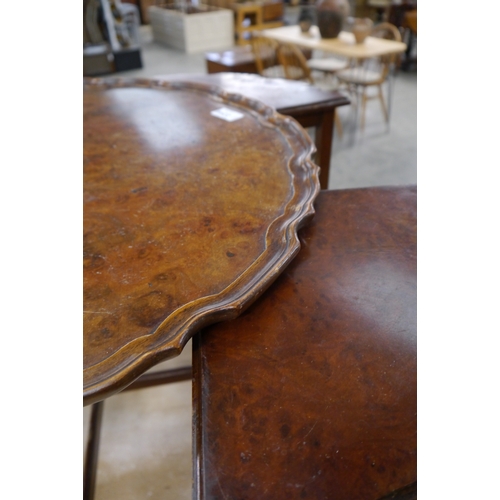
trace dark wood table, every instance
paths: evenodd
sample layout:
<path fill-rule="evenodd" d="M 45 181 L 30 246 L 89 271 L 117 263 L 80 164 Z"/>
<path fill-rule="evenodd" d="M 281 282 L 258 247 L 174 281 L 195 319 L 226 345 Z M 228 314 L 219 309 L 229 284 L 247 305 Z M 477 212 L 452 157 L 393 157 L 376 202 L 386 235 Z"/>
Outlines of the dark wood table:
<path fill-rule="evenodd" d="M 209 327 L 194 337 L 193 366 L 195 496 L 203 500 L 228 499 L 296 499 L 375 500 L 383 498 L 416 499 L 416 399 L 416 187 L 322 191 L 315 202 L 316 214 L 313 223 L 300 231 L 301 252 L 259 300 L 239 318 Z"/>
<path fill-rule="evenodd" d="M 84 404 L 95 403 L 125 388 L 150 367 L 179 353 L 193 333 L 213 322 L 235 317 L 248 307 L 278 276 L 299 251 L 297 230 L 313 216 L 312 204 L 319 190 L 318 167 L 310 161 L 314 146 L 309 137 L 295 121 L 278 114 L 275 110 L 240 95 L 230 95 L 203 83 L 163 82 L 141 79 L 110 78 L 84 80 L 84 239 L 84 289 L 83 354 Z"/>
<path fill-rule="evenodd" d="M 259 73 L 255 61 L 255 57 L 251 45 L 243 45 L 241 46 L 236 46 L 230 49 L 222 51 L 210 51 L 205 53 L 205 58 L 207 71 L 209 74 L 223 72 L 250 73 Z"/>
<path fill-rule="evenodd" d="M 230 93 L 236 92 L 251 98 L 256 99 L 273 108 L 283 115 L 288 115 L 294 118 L 304 127 L 315 127 L 315 142 L 317 153 L 315 160 L 321 169 L 320 176 L 320 184 L 322 189 L 328 189 L 329 172 L 334 128 L 334 118 L 337 107 L 350 104 L 350 100 L 339 92 L 322 90 L 307 83 L 277 78 L 264 78 L 259 75 L 239 73 L 222 72 L 217 74 L 199 75 L 188 74 L 172 75 L 162 75 L 155 78 L 171 81 L 177 79 L 201 82 L 217 86 Z"/>

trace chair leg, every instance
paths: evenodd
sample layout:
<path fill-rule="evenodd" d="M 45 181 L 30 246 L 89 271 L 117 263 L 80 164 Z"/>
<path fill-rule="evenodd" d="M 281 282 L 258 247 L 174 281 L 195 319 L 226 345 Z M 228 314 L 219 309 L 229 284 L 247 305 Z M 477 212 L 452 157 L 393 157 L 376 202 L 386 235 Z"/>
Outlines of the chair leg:
<path fill-rule="evenodd" d="M 84 469 L 83 486 L 83 500 L 92 500 L 94 496 L 97 473 L 97 467 L 99 446 L 101 426 L 104 401 L 99 402 L 94 404 L 91 409 L 91 418 L 86 452 Z"/>
<path fill-rule="evenodd" d="M 100 438 L 104 401 L 100 401 L 91 407 L 91 413 L 89 431 L 84 465 L 83 488 L 83 500 L 93 500 L 94 496 L 97 474 L 97 468 Z M 172 369 L 148 373 L 144 374 L 131 384 L 124 391 L 146 388 L 169 383 L 192 380 L 192 366 L 186 366 L 175 369 Z"/>
<path fill-rule="evenodd" d="M 388 124 L 389 120 L 389 116 L 382 89 L 382 85 L 378 85 L 378 93 L 381 104 L 382 109 L 384 114 L 385 120 Z"/>
<path fill-rule="evenodd" d="M 341 121 L 337 111 L 336 109 L 335 114 L 335 126 L 337 130 L 339 138 L 342 139 L 343 135 L 343 130 L 342 121 Z"/>
<path fill-rule="evenodd" d="M 361 107 L 362 105 L 361 114 L 361 123 L 360 125 L 361 131 L 364 131 L 365 123 L 366 107 L 367 99 L 366 92 L 366 88 L 363 88 L 362 94 L 362 98 Z"/>

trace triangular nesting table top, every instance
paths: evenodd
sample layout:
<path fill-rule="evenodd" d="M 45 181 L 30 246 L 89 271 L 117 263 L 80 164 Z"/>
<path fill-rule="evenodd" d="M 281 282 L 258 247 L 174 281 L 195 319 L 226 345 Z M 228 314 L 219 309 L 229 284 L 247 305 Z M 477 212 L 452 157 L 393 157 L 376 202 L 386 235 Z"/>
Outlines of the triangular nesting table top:
<path fill-rule="evenodd" d="M 204 326 L 237 316 L 266 290 L 299 251 L 297 230 L 314 215 L 313 202 L 319 191 L 318 168 L 310 159 L 315 147 L 310 138 L 295 120 L 281 115 L 262 103 L 205 84 L 139 79 L 84 79 L 84 275 L 84 405 L 97 402 L 123 389 L 150 367 L 179 353 L 191 336 Z"/>

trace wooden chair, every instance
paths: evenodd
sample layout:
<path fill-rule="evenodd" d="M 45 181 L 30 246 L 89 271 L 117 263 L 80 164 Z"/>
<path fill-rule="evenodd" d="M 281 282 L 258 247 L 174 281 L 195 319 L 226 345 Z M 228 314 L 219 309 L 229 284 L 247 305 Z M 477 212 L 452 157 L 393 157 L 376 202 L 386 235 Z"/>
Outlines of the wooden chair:
<path fill-rule="evenodd" d="M 315 83 L 308 62 L 303 53 L 296 45 L 287 43 L 280 43 L 277 50 L 277 59 L 279 63 L 283 68 L 285 78 L 293 80 L 299 80 L 306 81 L 314 85 Z M 343 134 L 343 130 L 341 121 L 337 113 L 335 113 L 335 122 L 339 136 L 341 139 Z"/>
<path fill-rule="evenodd" d="M 319 72 L 323 73 L 326 77 L 334 77 L 337 72 L 343 69 L 346 69 L 349 65 L 349 61 L 346 59 L 342 59 L 335 57 L 321 57 L 310 59 L 307 63 L 310 69 L 310 70 Z"/>
<path fill-rule="evenodd" d="M 390 74 L 392 68 L 395 64 L 399 56 L 394 54 L 377 58 L 373 58 L 363 61 L 360 65 L 339 71 L 336 75 L 340 83 L 346 85 L 351 92 L 361 99 L 361 129 L 364 130 L 365 120 L 366 104 L 368 100 L 375 98 L 379 98 L 386 123 L 389 123 L 389 115 L 387 106 L 383 94 L 383 85 L 387 80 Z M 401 35 L 397 27 L 389 23 L 384 22 L 374 26 L 371 36 L 397 41 L 401 42 Z M 377 88 L 377 94 L 370 96 L 367 90 L 371 87 Z M 361 88 L 361 96 L 358 95 Z"/>
<path fill-rule="evenodd" d="M 250 40 L 258 73 L 262 76 L 269 77 L 284 77 L 283 67 L 279 63 L 277 59 L 277 50 L 279 45 L 276 41 L 259 35 L 259 32 L 253 32 Z"/>
<path fill-rule="evenodd" d="M 314 83 L 309 66 L 305 57 L 300 49 L 296 45 L 287 43 L 280 43 L 277 50 L 277 56 L 278 62 L 282 65 L 285 76 L 287 79 L 296 80 L 302 80 L 307 81 L 312 84 Z"/>

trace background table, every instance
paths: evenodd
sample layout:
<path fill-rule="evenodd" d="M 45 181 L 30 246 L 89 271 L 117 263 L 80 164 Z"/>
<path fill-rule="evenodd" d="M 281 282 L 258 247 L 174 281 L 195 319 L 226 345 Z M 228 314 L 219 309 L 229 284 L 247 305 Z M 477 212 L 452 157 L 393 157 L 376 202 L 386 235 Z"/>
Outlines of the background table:
<path fill-rule="evenodd" d="M 282 114 L 292 116 L 304 127 L 315 127 L 315 143 L 317 151 L 316 160 L 321 169 L 320 174 L 320 184 L 322 189 L 328 189 L 329 174 L 334 128 L 334 118 L 337 107 L 350 104 L 350 100 L 339 92 L 322 90 L 307 83 L 277 78 L 265 78 L 258 75 L 226 72 L 204 75 L 183 74 L 177 75 L 161 75 L 156 78 L 170 81 L 175 80 L 184 80 L 202 82 L 215 85 L 227 92 L 241 93 L 250 98 L 256 99 L 272 107 Z"/>
<path fill-rule="evenodd" d="M 416 492 L 416 187 L 401 188 L 376 188 L 321 192 L 315 203 L 316 215 L 312 223 L 300 232 L 302 251 L 269 290 L 240 318 L 210 327 L 196 336 L 193 353 L 194 389 L 195 488 L 197 497 L 206 500 L 229 498 L 263 499 L 304 498 L 340 500 L 394 498 L 415 499 Z"/>
<path fill-rule="evenodd" d="M 321 38 L 318 27 L 313 25 L 308 33 L 302 33 L 299 26 L 294 25 L 270 29 L 262 30 L 261 35 L 275 40 L 279 42 L 292 43 L 306 48 L 328 52 L 333 54 L 351 59 L 364 59 L 392 54 L 402 53 L 407 49 L 406 44 L 400 42 L 373 37 L 367 37 L 364 42 L 356 45 L 353 33 L 341 32 L 337 38 L 329 39 Z"/>

